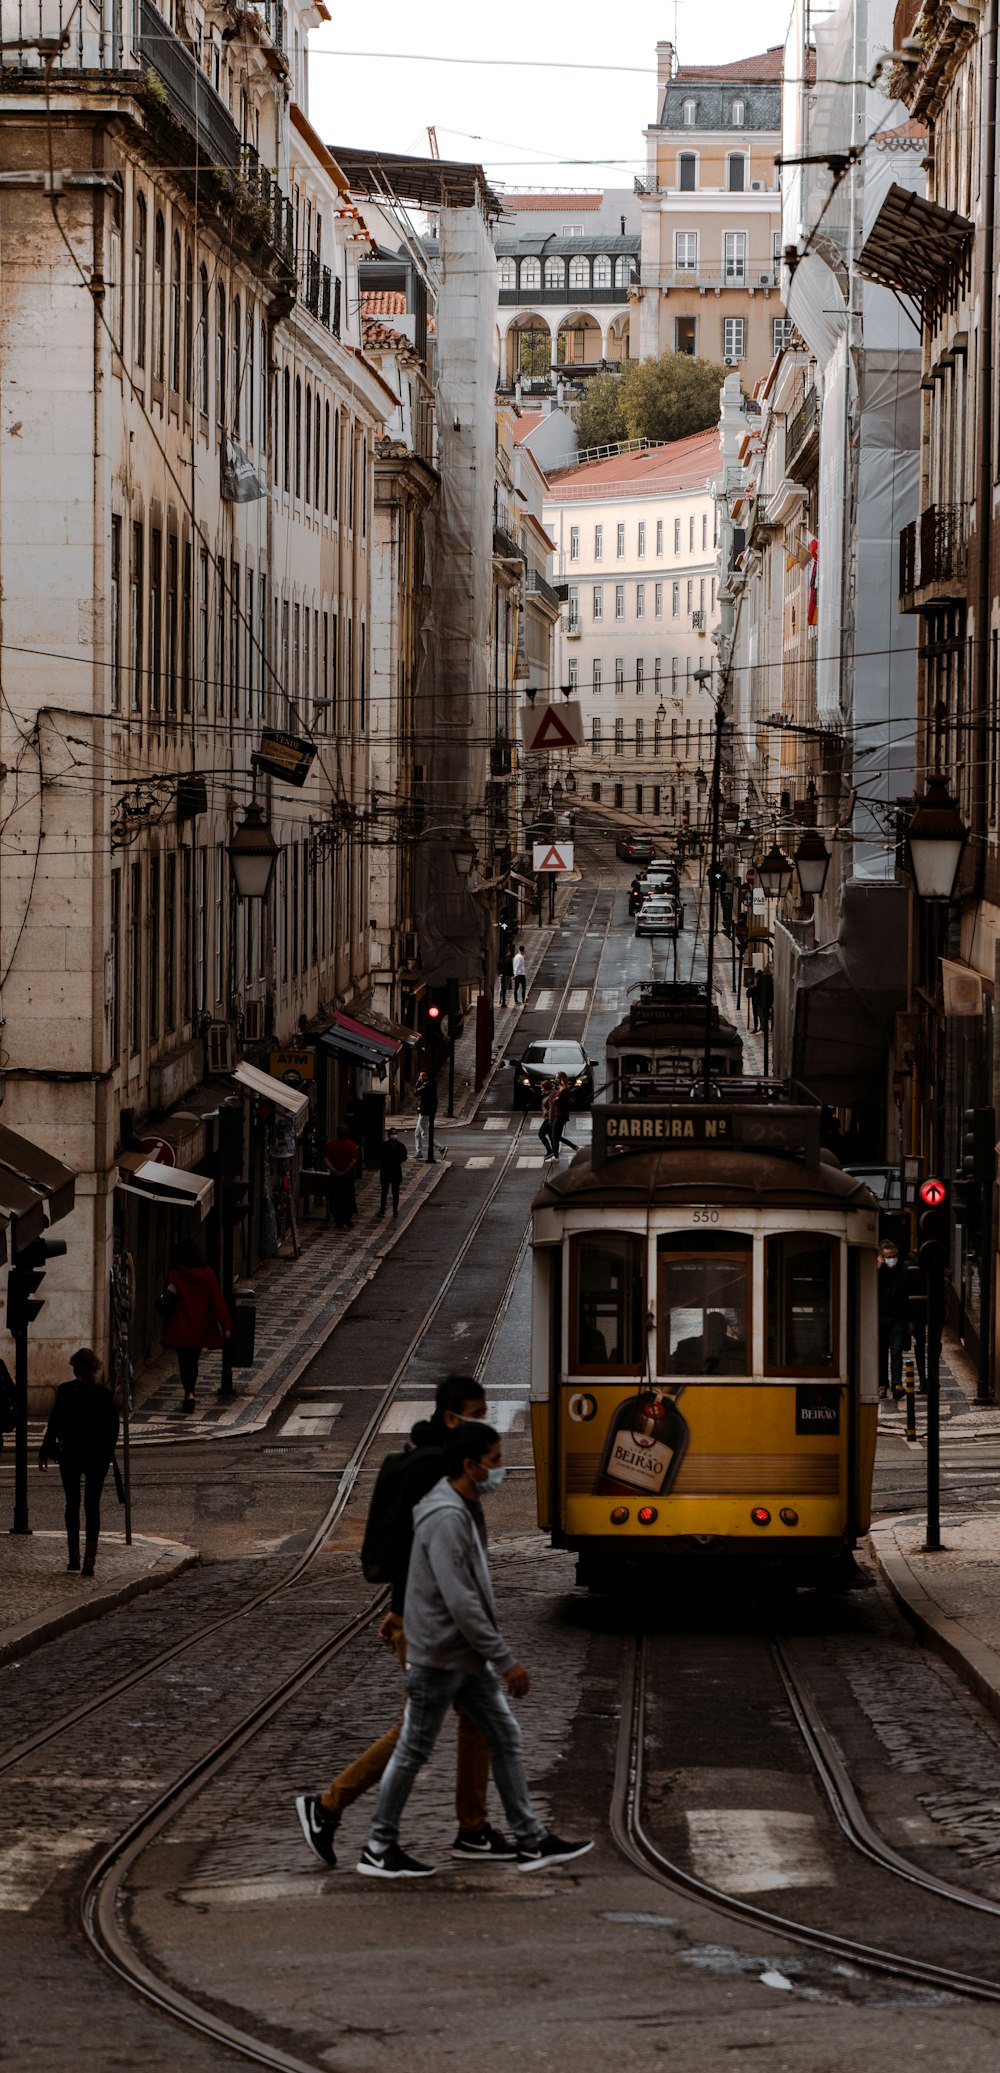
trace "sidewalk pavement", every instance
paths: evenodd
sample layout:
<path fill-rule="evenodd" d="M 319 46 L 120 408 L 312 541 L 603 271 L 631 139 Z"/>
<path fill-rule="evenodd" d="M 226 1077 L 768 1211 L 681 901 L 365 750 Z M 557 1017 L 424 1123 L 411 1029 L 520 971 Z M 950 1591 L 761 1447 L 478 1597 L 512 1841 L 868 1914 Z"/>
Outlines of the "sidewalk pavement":
<path fill-rule="evenodd" d="M 132 1598 L 169 1581 L 199 1560 L 195 1550 L 183 1544 L 137 1535 L 128 1548 L 121 1533 L 101 1533 L 94 1579 L 66 1571 L 66 1537 L 62 1531 L 35 1531 L 28 1535 L 10 1535 L 3 1564 L 4 1605 L 0 1639 L 0 1665 L 20 1658 L 62 1632 L 96 1618 Z"/>

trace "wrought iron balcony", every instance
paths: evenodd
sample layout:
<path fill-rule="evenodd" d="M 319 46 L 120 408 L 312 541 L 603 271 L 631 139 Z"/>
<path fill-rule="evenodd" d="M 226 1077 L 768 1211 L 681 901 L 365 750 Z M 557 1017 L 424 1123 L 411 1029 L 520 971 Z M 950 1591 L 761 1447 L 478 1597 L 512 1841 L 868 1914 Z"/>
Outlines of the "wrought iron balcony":
<path fill-rule="evenodd" d="M 966 572 L 966 510 L 964 505 L 930 505 L 920 514 L 919 519 L 902 530 L 899 545 L 899 589 L 901 598 L 933 588 L 937 598 L 964 596 Z"/>
<path fill-rule="evenodd" d="M 785 465 L 786 473 L 793 476 L 796 461 L 818 428 L 819 416 L 818 391 L 810 386 L 798 410 L 787 424 L 785 436 Z"/>
<path fill-rule="evenodd" d="M 589 286 L 532 288 L 500 288 L 499 301 L 501 307 L 522 307 L 529 308 L 551 306 L 575 309 L 608 305 L 625 305 L 629 299 L 630 287 L 638 285 L 639 273 L 638 266 L 630 283 L 619 286 L 594 288 Z"/>
<path fill-rule="evenodd" d="M 164 15 L 148 0 L 140 0 L 139 54 L 164 85 L 169 112 L 197 142 L 206 166 L 223 167 L 235 173 L 240 163 L 241 143 L 238 129 L 218 93 L 181 38 L 170 27 Z"/>
<path fill-rule="evenodd" d="M 562 600 L 558 591 L 539 571 L 532 569 L 528 572 L 526 586 L 527 592 L 537 594 L 556 610 L 560 612 L 562 605 Z"/>

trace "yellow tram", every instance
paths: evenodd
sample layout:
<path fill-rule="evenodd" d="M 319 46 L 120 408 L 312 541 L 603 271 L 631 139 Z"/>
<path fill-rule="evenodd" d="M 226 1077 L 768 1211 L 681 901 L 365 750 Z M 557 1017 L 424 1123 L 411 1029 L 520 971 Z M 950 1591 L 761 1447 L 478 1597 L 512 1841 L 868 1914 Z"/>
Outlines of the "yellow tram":
<path fill-rule="evenodd" d="M 819 1109 L 776 1096 L 775 1084 L 740 1081 L 741 1099 L 595 1107 L 593 1147 L 547 1181 L 533 1203 L 532 1428 L 539 1520 L 556 1546 L 577 1551 L 579 1581 L 601 1587 L 628 1561 L 682 1555 L 766 1560 L 803 1581 L 835 1581 L 868 1523 L 877 1419 L 876 1205 L 872 1194 L 819 1145 Z"/>

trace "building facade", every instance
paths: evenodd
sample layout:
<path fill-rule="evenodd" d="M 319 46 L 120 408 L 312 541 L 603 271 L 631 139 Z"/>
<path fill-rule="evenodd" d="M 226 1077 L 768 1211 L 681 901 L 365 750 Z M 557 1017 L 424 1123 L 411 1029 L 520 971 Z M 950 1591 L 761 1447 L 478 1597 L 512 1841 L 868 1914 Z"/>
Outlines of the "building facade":
<path fill-rule="evenodd" d="M 530 397 L 561 389 L 566 396 L 578 391 L 589 375 L 603 368 L 615 368 L 632 355 L 631 320 L 639 269 L 640 228 L 638 199 L 632 190 L 532 193 L 507 190 L 503 194 L 504 214 L 495 234 L 499 274 L 499 386 Z"/>
<path fill-rule="evenodd" d="M 646 359 L 682 351 L 738 368 L 748 390 L 763 375 L 789 330 L 780 291 L 781 196 L 775 159 L 781 150 L 782 47 L 719 66 L 678 66 L 672 43 L 657 43 L 657 115 L 645 136 L 648 166 L 640 183 L 641 241 L 637 322 L 632 324 L 632 356 Z"/>
<path fill-rule="evenodd" d="M 555 683 L 578 699 L 583 710 L 584 744 L 573 760 L 579 799 L 692 828 L 704 821 L 713 747 L 713 633 L 718 623 L 716 491 L 721 471 L 718 433 L 713 430 L 678 442 L 621 453 L 551 475 L 545 507 L 546 525 L 556 541 L 556 580 L 569 594 L 556 634 Z"/>
<path fill-rule="evenodd" d="M 32 1345 L 36 1384 L 61 1378 L 74 1344 L 108 1345 L 111 1263 L 131 1254 L 139 1291 L 130 1354 L 141 1362 L 156 1334 L 151 1304 L 183 1220 L 218 1247 L 219 1107 L 240 1058 L 262 1062 L 332 1005 L 366 998 L 369 969 L 368 886 L 352 808 L 369 785 L 372 446 L 387 402 L 381 379 L 359 353 L 357 258 L 367 236 L 335 163 L 307 121 L 305 51 L 316 8 L 193 6 L 181 23 L 146 0 L 115 28 L 84 0 L 51 76 L 50 117 L 31 41 L 7 55 L 3 83 L 4 233 L 31 262 L 7 273 L 0 310 L 0 358 L 10 434 L 0 522 L 5 638 L 11 645 L 0 740 L 4 772 L 2 895 L 5 1116 L 71 1164 L 79 1179 L 66 1260 L 53 1264 Z M 267 900 L 237 900 L 226 848 L 252 799 L 271 825 L 279 860 Z M 258 1252 L 279 1133 L 252 1108 L 244 1151 L 256 1189 L 243 1243 Z M 145 1155 L 205 1178 L 193 1211 L 133 1191 Z M 301 743 L 301 786 L 254 762 L 266 728 Z M 55 208 L 34 176 L 48 162 L 51 119 L 66 176 Z"/>

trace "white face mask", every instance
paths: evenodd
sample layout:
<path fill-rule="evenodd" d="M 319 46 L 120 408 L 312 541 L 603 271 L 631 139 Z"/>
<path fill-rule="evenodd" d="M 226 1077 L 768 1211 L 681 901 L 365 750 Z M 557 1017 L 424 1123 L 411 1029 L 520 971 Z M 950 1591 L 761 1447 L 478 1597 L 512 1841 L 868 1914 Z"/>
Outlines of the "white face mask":
<path fill-rule="evenodd" d="M 480 1496 L 494 1492 L 500 1488 L 506 1479 L 507 1471 L 506 1466 L 499 1466 L 488 1469 L 486 1476 L 486 1480 L 478 1486 Z"/>
<path fill-rule="evenodd" d="M 888 1268 L 896 1268 L 899 1263 L 898 1256 L 886 1256 L 883 1261 L 883 1265 Z"/>

